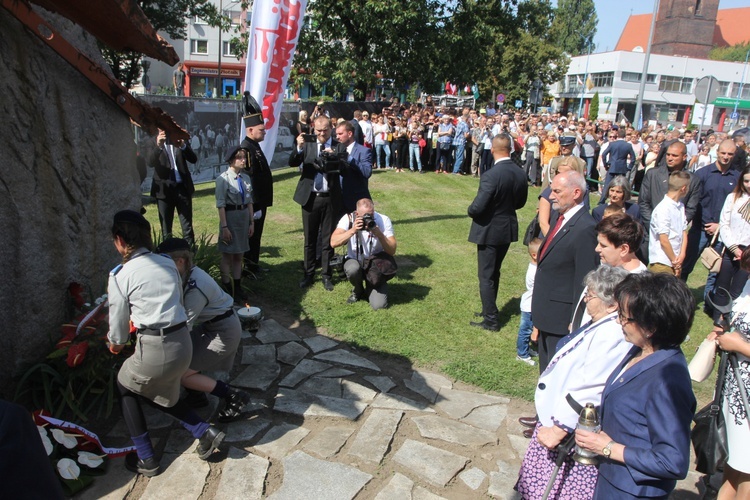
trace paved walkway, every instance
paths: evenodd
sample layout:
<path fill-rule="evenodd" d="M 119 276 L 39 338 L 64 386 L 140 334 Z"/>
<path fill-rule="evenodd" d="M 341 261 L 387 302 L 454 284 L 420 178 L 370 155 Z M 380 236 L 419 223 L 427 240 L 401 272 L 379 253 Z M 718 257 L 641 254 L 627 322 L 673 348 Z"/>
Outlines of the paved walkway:
<path fill-rule="evenodd" d="M 255 397 L 244 410 L 243 419 L 221 426 L 227 435 L 224 445 L 205 463 L 194 454 L 195 440 L 165 414 L 146 410 L 157 450 L 162 452 L 162 475 L 149 479 L 134 475 L 123 468 L 122 459 L 113 460 L 106 476 L 99 478 L 77 498 L 180 499 L 271 498 L 277 500 L 326 499 L 456 499 L 486 497 L 502 499 L 518 498 L 512 489 L 528 440 L 522 437 L 517 417 L 534 411 L 530 403 L 459 388 L 443 375 L 415 370 L 407 377 L 396 378 L 371 361 L 342 344 L 323 336 L 301 337 L 270 319 L 254 334 L 244 333 L 242 344 L 242 369 L 230 383 L 247 389 Z M 672 498 L 697 498 L 695 485 L 698 476 L 691 473 Z M 124 443 L 128 436 L 122 421 L 108 434 L 108 440 Z M 210 396 L 211 406 L 203 411 L 206 419 L 215 414 L 219 400 Z"/>

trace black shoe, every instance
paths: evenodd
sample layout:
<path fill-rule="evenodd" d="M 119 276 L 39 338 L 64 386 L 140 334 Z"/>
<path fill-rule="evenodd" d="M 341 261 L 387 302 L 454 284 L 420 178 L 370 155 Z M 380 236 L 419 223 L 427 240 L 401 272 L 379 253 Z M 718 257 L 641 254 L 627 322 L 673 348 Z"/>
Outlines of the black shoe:
<path fill-rule="evenodd" d="M 358 294 L 354 293 L 353 292 L 347 300 L 347 304 L 355 304 L 358 300 L 359 302 L 360 298 Z"/>
<path fill-rule="evenodd" d="M 334 290 L 334 286 L 331 280 L 331 278 L 327 277 L 322 277 L 322 283 L 325 290 L 330 292 Z"/>
<path fill-rule="evenodd" d="M 530 439 L 534 436 L 533 435 L 534 429 L 524 429 L 522 433 L 525 438 Z"/>
<path fill-rule="evenodd" d="M 492 331 L 496 332 L 500 330 L 498 326 L 489 324 L 484 321 L 479 321 L 481 322 L 470 322 L 471 327 L 472 326 L 477 327 L 490 331 Z"/>
<path fill-rule="evenodd" d="M 219 412 L 217 420 L 220 422 L 229 422 L 240 416 L 243 408 L 250 400 L 250 396 L 245 392 L 234 388 L 230 388 L 228 396 L 225 399 L 226 403 L 224 408 Z"/>
<path fill-rule="evenodd" d="M 474 317 L 483 318 L 484 316 L 483 312 L 474 312 Z"/>
<path fill-rule="evenodd" d="M 155 457 L 150 457 L 144 460 L 139 459 L 135 452 L 129 452 L 125 458 L 125 465 L 126 469 L 134 473 L 141 474 L 147 477 L 153 477 L 159 475 L 161 471 L 159 463 Z"/>
<path fill-rule="evenodd" d="M 536 416 L 530 417 L 520 417 L 518 420 L 519 423 L 524 426 L 530 428 L 534 428 L 538 422 L 538 416 L 534 415 Z"/>
<path fill-rule="evenodd" d="M 182 400 L 191 408 L 197 409 L 198 408 L 204 408 L 208 406 L 209 402 L 205 392 L 198 391 L 189 389 L 186 389 L 187 396 Z"/>
<path fill-rule="evenodd" d="M 299 283 L 300 288 L 306 288 L 310 287 L 313 283 L 314 279 L 312 275 L 306 275 Z"/>
<path fill-rule="evenodd" d="M 225 433 L 221 431 L 216 427 L 210 426 L 199 440 L 199 442 L 196 448 L 196 452 L 201 460 L 207 460 L 216 448 L 217 449 L 225 438 Z"/>

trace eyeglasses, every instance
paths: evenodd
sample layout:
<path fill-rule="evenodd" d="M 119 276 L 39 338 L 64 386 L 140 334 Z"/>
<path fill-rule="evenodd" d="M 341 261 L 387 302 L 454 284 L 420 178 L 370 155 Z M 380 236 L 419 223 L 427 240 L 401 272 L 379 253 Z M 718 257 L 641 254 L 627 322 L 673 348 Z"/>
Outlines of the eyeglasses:
<path fill-rule="evenodd" d="M 587 292 L 584 296 L 583 298 L 584 302 L 588 302 L 594 299 L 600 298 L 598 296 Z"/>
<path fill-rule="evenodd" d="M 624 316 L 621 310 L 619 311 L 618 312 L 618 317 L 617 319 L 619 324 L 623 326 L 636 321 L 635 318 L 629 317 Z"/>

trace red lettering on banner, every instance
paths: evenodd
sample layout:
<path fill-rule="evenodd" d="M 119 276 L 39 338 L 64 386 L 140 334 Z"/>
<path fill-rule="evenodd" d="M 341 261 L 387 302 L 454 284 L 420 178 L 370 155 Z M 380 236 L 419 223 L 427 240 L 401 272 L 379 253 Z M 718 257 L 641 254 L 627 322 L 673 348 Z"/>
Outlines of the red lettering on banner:
<path fill-rule="evenodd" d="M 256 27 L 256 34 L 254 59 L 267 63 L 271 55 L 271 66 L 263 99 L 263 113 L 266 120 L 266 128 L 271 129 L 275 126 L 275 107 L 283 90 L 282 85 L 286 69 L 289 64 L 296 44 L 295 40 L 299 33 L 302 6 L 301 2 L 292 0 L 273 0 L 277 6 L 272 7 L 272 12 L 277 13 L 281 10 L 279 21 L 275 29 Z"/>

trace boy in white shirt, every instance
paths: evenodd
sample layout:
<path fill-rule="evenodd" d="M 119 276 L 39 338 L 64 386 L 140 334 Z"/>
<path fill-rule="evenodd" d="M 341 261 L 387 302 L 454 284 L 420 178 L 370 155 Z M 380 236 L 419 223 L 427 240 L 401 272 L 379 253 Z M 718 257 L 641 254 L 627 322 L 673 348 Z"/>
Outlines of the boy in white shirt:
<path fill-rule="evenodd" d="M 532 366 L 536 364 L 530 354 L 529 343 L 533 328 L 531 306 L 535 275 L 537 268 L 537 256 L 542 240 L 538 238 L 534 238 L 529 242 L 528 249 L 531 261 L 528 266 L 525 279 L 526 285 L 526 292 L 522 295 L 520 304 L 521 318 L 517 338 L 517 354 L 516 359 L 524 362 Z"/>
<path fill-rule="evenodd" d="M 690 174 L 684 171 L 677 171 L 670 174 L 668 181 L 668 192 L 660 203 L 654 208 L 650 222 L 649 241 L 649 271 L 657 273 L 665 273 L 680 276 L 687 246 L 687 223 L 684 204 L 680 200 L 686 196 L 690 182 Z"/>

